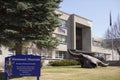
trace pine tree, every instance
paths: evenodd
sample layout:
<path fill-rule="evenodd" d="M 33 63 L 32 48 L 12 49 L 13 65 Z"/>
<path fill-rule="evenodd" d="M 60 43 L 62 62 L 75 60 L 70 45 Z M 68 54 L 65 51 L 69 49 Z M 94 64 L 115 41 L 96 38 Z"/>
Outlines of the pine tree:
<path fill-rule="evenodd" d="M 62 0 L 0 0 L 0 43 L 4 45 L 5 44 L 9 44 L 7 43 L 14 45 L 16 53 L 16 54 L 20 54 L 22 53 L 22 49 L 23 43 L 31 41 L 31 42 L 33 41 L 38 44 L 40 44 L 39 47 L 44 48 L 48 48 L 52 47 L 54 48 L 56 41 L 52 36 L 52 33 L 56 27 L 59 27 L 58 14 L 55 13 L 55 11 L 58 7 L 59 9 L 59 5 L 61 1 Z"/>

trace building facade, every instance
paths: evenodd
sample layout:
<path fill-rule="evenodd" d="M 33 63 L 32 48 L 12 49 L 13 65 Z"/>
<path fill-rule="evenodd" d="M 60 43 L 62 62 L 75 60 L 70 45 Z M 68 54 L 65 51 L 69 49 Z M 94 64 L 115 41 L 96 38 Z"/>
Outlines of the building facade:
<path fill-rule="evenodd" d="M 53 36 L 57 38 L 59 42 L 59 44 L 56 49 L 55 49 L 50 52 L 49 53 L 45 50 L 41 52 L 41 55 L 46 57 L 45 63 L 47 63 L 52 60 L 67 59 L 71 58 L 70 57 L 70 56 L 67 51 L 69 49 L 74 49 L 86 51 L 91 51 L 92 44 L 91 41 L 92 41 L 91 36 L 91 31 L 92 21 L 82 17 L 75 14 L 70 14 L 60 11 L 57 10 L 56 13 L 61 14 L 61 16 L 59 16 L 59 19 L 61 26 L 55 29 L 54 33 L 53 31 Z"/>
<path fill-rule="evenodd" d="M 53 36 L 54 36 L 58 39 L 59 43 L 59 44 L 56 49 L 52 52 L 52 59 L 62 59 L 66 58 L 65 59 L 69 58 L 69 54 L 67 53 L 67 49 L 74 49 L 87 51 L 91 51 L 91 31 L 92 21 L 79 16 L 75 14 L 69 14 L 61 11 L 57 11 L 55 12 L 62 15 L 59 18 L 59 19 L 61 26 L 55 29 L 54 33 L 53 31 Z"/>

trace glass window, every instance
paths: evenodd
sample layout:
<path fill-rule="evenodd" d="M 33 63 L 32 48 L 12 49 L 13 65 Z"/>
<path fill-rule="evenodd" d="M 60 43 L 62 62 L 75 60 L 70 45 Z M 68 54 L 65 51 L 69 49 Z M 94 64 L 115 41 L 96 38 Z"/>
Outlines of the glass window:
<path fill-rule="evenodd" d="M 55 58 L 62 59 L 64 58 L 64 53 L 66 52 L 62 51 L 56 51 Z"/>
<path fill-rule="evenodd" d="M 59 43 L 64 44 L 66 44 L 67 39 L 66 36 L 62 35 L 58 35 L 57 33 L 56 38 L 58 39 Z"/>
<path fill-rule="evenodd" d="M 66 21 L 65 20 L 59 19 L 59 21 L 61 25 L 61 27 L 66 28 Z"/>

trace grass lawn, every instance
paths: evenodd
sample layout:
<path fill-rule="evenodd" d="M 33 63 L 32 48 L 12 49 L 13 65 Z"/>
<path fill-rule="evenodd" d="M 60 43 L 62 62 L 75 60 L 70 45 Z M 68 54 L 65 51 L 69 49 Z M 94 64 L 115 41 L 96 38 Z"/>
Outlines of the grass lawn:
<path fill-rule="evenodd" d="M 78 66 L 68 66 L 66 67 L 45 67 L 41 69 L 41 75 L 40 80 L 120 80 L 120 67 L 100 67 L 93 69 L 81 68 Z M 36 77 L 20 77 L 22 78 L 18 78 L 10 79 L 11 80 L 36 80 Z"/>

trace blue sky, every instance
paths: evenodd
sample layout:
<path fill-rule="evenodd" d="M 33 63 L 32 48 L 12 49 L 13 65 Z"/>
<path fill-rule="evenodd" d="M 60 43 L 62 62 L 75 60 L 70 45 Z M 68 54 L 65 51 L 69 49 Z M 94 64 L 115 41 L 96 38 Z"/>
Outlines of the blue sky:
<path fill-rule="evenodd" d="M 112 19 L 112 23 L 114 23 L 117 19 L 118 13 L 120 16 L 120 0 L 63 0 L 63 2 L 61 2 L 60 7 L 59 11 L 60 10 L 61 10 L 70 14 L 74 14 L 73 13 L 81 16 L 91 20 L 93 21 L 92 24 L 92 34 L 93 36 L 104 37 L 105 32 L 109 26 L 109 15 L 111 10 Z"/>

